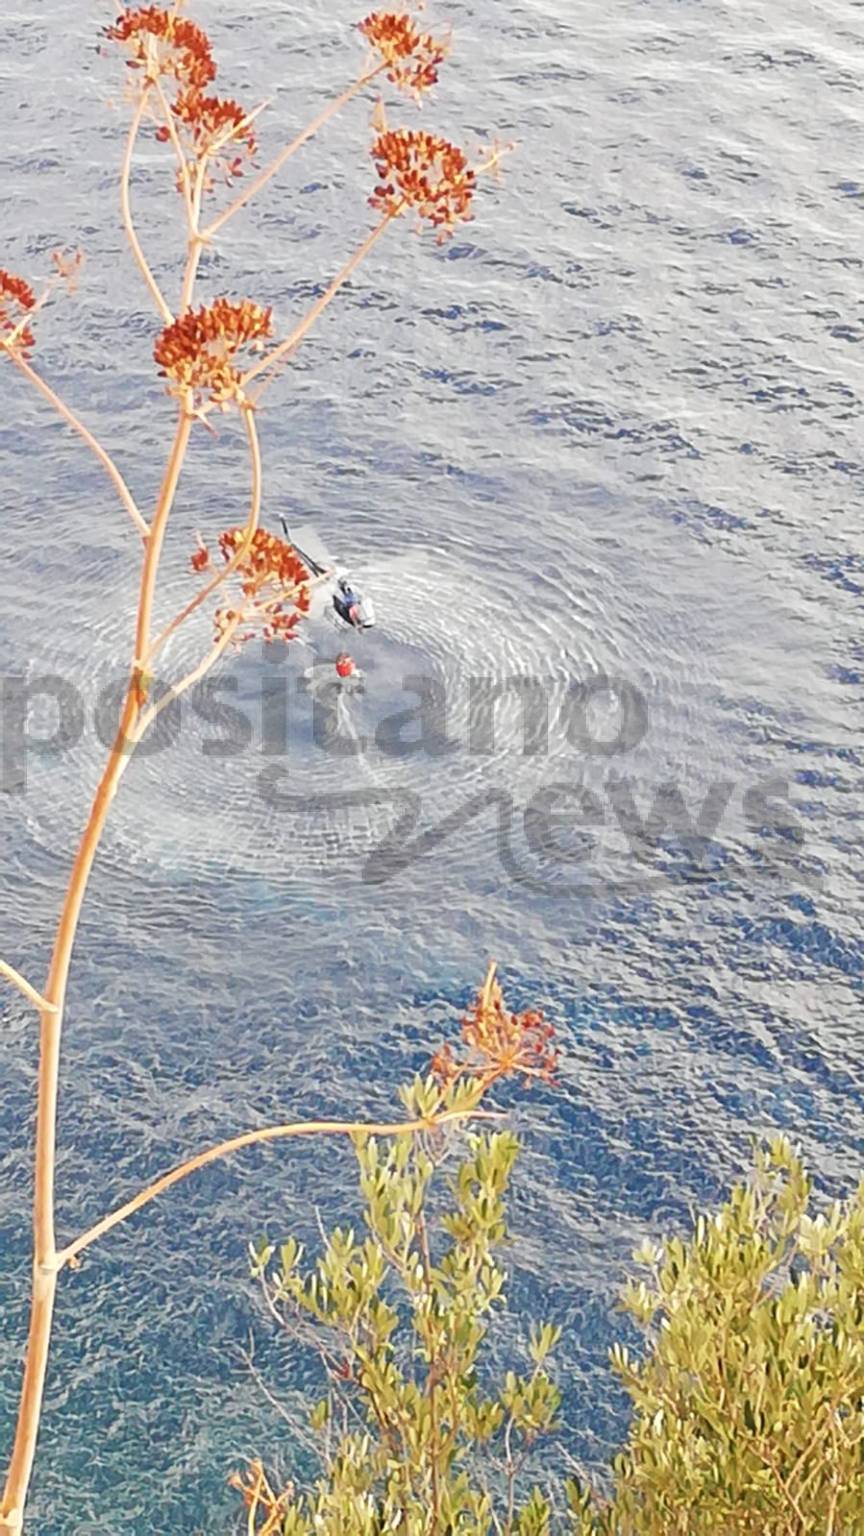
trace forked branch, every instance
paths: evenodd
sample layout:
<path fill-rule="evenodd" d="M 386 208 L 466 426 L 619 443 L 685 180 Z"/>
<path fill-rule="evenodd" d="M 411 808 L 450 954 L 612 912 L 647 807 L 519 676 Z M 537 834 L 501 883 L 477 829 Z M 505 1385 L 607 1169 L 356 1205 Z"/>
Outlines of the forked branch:
<path fill-rule="evenodd" d="M 148 667 L 171 636 L 223 585 L 239 566 L 248 553 L 260 520 L 262 480 L 260 450 L 252 406 L 247 404 L 243 409 L 244 421 L 250 452 L 252 471 L 252 484 L 249 513 L 244 528 L 244 538 L 231 558 L 164 628 L 153 642 L 144 660 Z"/>
<path fill-rule="evenodd" d="M 41 1012 L 48 1012 L 53 1013 L 57 1011 L 55 1005 L 50 1003 L 14 968 L 6 962 L 0 960 L 0 976 L 4 977 L 23 994 L 34 1007 Z"/>

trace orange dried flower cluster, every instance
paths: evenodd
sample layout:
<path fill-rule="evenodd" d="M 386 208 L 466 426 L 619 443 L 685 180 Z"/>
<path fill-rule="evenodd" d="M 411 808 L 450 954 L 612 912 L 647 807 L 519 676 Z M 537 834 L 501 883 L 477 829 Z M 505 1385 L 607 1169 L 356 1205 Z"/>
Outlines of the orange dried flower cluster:
<path fill-rule="evenodd" d="M 300 620 L 309 611 L 310 597 L 308 585 L 310 574 L 292 546 L 266 530 L 257 529 L 250 540 L 246 528 L 236 527 L 221 533 L 218 541 L 223 560 L 228 563 L 237 559 L 236 571 L 239 578 L 243 601 L 238 608 L 220 609 L 215 616 L 217 639 L 229 628 L 236 629 L 234 644 L 241 644 L 257 635 L 269 643 L 277 639 L 287 642 L 293 638 Z M 202 546 L 190 557 L 193 569 L 201 571 L 210 562 L 206 547 Z M 241 634 L 239 628 L 240 623 L 251 626 Z"/>
<path fill-rule="evenodd" d="M 213 402 L 224 404 L 239 397 L 241 390 L 241 375 L 234 363 L 243 348 L 261 352 L 265 340 L 272 335 L 271 310 L 248 300 L 238 301 L 220 298 L 209 305 L 183 314 L 162 330 L 154 346 L 154 356 L 162 374 L 170 380 L 177 390 L 192 389 L 198 396 L 207 395 Z"/>
<path fill-rule="evenodd" d="M 502 1077 L 520 1076 L 529 1081 L 536 1079 L 551 1082 L 559 1059 L 553 1027 L 545 1022 L 541 1012 L 532 1009 L 516 1015 L 508 1011 L 492 965 L 475 1002 L 463 1018 L 461 1026 L 462 1042 L 467 1054 L 459 1061 L 449 1044 L 442 1047 L 431 1062 L 432 1071 L 442 1082 L 452 1082 L 463 1076 L 478 1078 L 487 1085 Z"/>
<path fill-rule="evenodd" d="M 359 29 L 379 55 L 383 63 L 389 66 L 387 77 L 392 83 L 417 95 L 437 83 L 439 67 L 446 57 L 448 49 L 446 42 L 420 32 L 411 18 L 405 14 L 390 12 L 374 12 L 359 25 Z"/>
<path fill-rule="evenodd" d="M 260 1460 L 256 1459 L 250 1462 L 245 1479 L 239 1472 L 228 1478 L 229 1485 L 240 1493 L 254 1523 L 254 1528 L 258 1536 L 277 1536 L 282 1530 L 294 1493 L 293 1484 L 289 1486 L 280 1493 L 276 1493 L 267 1476 Z M 264 1522 L 260 1525 L 259 1518 Z"/>
<path fill-rule="evenodd" d="M 216 68 L 209 39 L 204 31 L 194 23 L 176 14 L 156 6 L 126 9 L 106 32 L 108 38 L 125 46 L 132 56 L 127 61 L 129 68 L 155 70 L 158 75 L 174 77 L 183 85 L 199 90 L 206 87 L 216 77 Z"/>
<path fill-rule="evenodd" d="M 36 307 L 36 300 L 32 289 L 24 279 L 0 267 L 0 348 L 9 351 L 16 349 L 25 357 L 35 345 L 35 338 L 25 316 Z"/>
<path fill-rule="evenodd" d="M 221 154 L 218 163 L 228 181 L 243 174 L 244 160 L 252 160 L 257 148 L 256 137 L 246 111 L 239 103 L 231 99 L 204 95 L 195 88 L 182 91 L 171 109 L 185 135 L 192 158 L 199 160 L 231 146 L 240 147 L 240 154 Z M 168 127 L 163 125 L 157 129 L 156 138 L 162 142 L 168 141 L 170 135 Z"/>
<path fill-rule="evenodd" d="M 452 232 L 456 222 L 469 220 L 476 182 L 476 175 L 463 151 L 444 139 L 423 131 L 402 129 L 385 131 L 375 139 L 371 152 L 380 181 L 370 202 L 375 210 L 393 215 L 412 207 L 420 217 L 439 229 L 441 238 Z"/>

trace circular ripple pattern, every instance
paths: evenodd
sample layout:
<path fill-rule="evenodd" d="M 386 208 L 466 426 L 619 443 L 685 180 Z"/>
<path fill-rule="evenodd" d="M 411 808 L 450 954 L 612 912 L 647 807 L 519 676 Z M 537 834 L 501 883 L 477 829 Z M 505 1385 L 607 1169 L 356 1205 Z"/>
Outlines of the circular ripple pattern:
<path fill-rule="evenodd" d="M 344 702 L 338 734 L 372 737 L 362 758 L 322 748 L 297 678 L 315 657 L 301 648 L 275 664 L 251 648 L 222 669 L 223 693 L 188 701 L 177 742 L 131 766 L 109 818 L 78 936 L 63 1053 L 59 1214 L 64 1241 L 196 1147 L 277 1118 L 392 1109 L 392 1092 L 450 1032 L 490 954 L 498 958 L 513 1007 L 542 1007 L 561 1035 L 562 1087 L 529 1107 L 512 1214 L 510 1336 L 541 1315 L 561 1321 L 562 1442 L 601 1483 L 628 1424 L 606 1357 L 622 1326 L 613 1301 L 641 1239 L 683 1230 L 743 1172 L 752 1131 L 786 1130 L 833 1194 L 855 1188 L 864 1144 L 861 695 L 861 246 L 864 38 L 858 6 L 768 0 L 757 17 L 724 3 L 452 0 L 428 20 L 453 24 L 456 47 L 430 113 L 465 143 L 518 140 L 501 186 L 483 188 L 475 222 L 442 249 L 390 232 L 301 350 L 260 414 L 268 524 L 314 527 L 376 597 L 380 629 L 355 645 L 367 691 Z M 351 1155 L 318 1146 L 248 1154 L 205 1172 L 100 1245 L 63 1290 L 29 1521 L 41 1533 L 231 1532 L 242 1516 L 226 1476 L 249 1454 L 302 1479 L 311 1382 L 293 1353 L 285 1360 L 249 1283 L 245 1241 L 265 1231 L 318 1245 L 317 1229 L 358 1219 Z M 0 793 L 1 953 L 38 982 L 43 976 L 71 859 L 106 750 L 94 736 L 93 705 L 128 659 L 139 545 L 99 468 L 12 371 L 3 369 L 2 524 L 3 782 L 26 770 L 28 793 Z M 94 7 L 53 0 L 50 27 L 13 5 L 4 18 L 4 264 L 40 283 L 55 248 L 87 250 L 82 285 L 41 314 L 36 364 L 116 456 L 145 511 L 155 504 L 173 420 L 151 360 L 158 325 L 119 230 L 115 184 L 126 128 L 115 66 L 95 54 Z M 367 107 L 358 101 L 320 133 L 203 257 L 201 300 L 226 292 L 270 303 L 283 334 L 368 232 Z M 275 153 L 357 67 L 355 0 L 294 7 L 195 0 L 230 95 L 272 104 L 261 120 L 262 158 Z M 0 1440 L 11 1442 L 31 1272 L 28 1197 L 36 1039 L 29 1010 L 9 991 L 0 998 L 2 1104 Z M 470 750 L 470 677 L 506 683 L 513 673 L 545 679 L 552 707 L 599 674 L 625 679 L 645 701 L 644 734 L 605 756 L 570 717 L 542 752 L 526 756 L 518 698 L 499 699 L 491 750 Z M 242 436 L 228 417 L 192 443 L 167 547 L 161 618 L 187 600 L 192 535 L 242 520 L 248 489 Z M 643 858 L 618 827 L 677 786 L 691 811 L 733 785 L 704 867 L 664 846 Z M 145 135 L 131 188 L 144 251 L 173 296 L 180 248 L 165 240 L 171 167 Z M 67 697 L 65 750 L 16 746 L 15 690 L 28 673 L 80 687 L 81 731 Z M 441 687 L 453 752 L 396 753 L 397 713 L 418 705 L 407 676 Z M 371 892 L 363 874 L 392 834 L 396 790 L 420 803 L 400 845 L 412 866 Z M 798 840 L 741 821 L 742 799 L 758 783 L 781 784 Z M 511 799 L 513 861 L 504 868 L 494 806 L 465 812 L 491 794 Z M 595 691 L 589 737 L 616 739 L 615 701 Z M 295 1437 L 245 1369 L 251 1325 L 262 1382 L 299 1427 Z M 180 672 L 211 640 L 204 622 L 166 658 Z M 347 638 L 314 624 L 308 636 L 329 659 Z M 58 704 L 40 698 L 32 714 L 53 735 Z M 283 671 L 291 719 L 283 747 L 278 713 Z"/>
<path fill-rule="evenodd" d="M 210 677 L 165 711 L 137 751 L 112 808 L 103 854 L 122 868 L 130 861 L 155 861 L 168 878 L 199 872 L 251 871 L 273 883 L 315 881 L 352 864 L 374 882 L 400 872 L 417 852 L 435 854 L 444 870 L 449 847 L 480 863 L 499 850 L 520 869 L 544 860 L 535 818 L 564 799 L 572 820 L 602 818 L 610 783 L 627 775 L 649 796 L 670 783 L 696 802 L 732 755 L 720 689 L 725 656 L 739 626 L 743 590 L 680 613 L 680 626 L 646 584 L 623 587 L 597 558 L 569 583 L 537 565 L 472 573 L 455 552 L 439 549 L 368 561 L 356 571 L 361 587 L 374 593 L 378 628 L 357 636 L 336 625 L 325 601 L 290 648 L 253 642 L 222 660 Z M 58 718 L 57 699 L 37 697 L 31 733 L 46 740 L 60 735 L 61 749 L 31 763 L 27 812 L 33 837 L 56 846 L 94 786 L 114 731 L 126 673 L 116 662 L 127 650 L 135 612 L 121 585 L 94 610 L 94 595 L 106 587 L 98 569 L 83 576 L 61 651 L 45 642 L 42 666 L 78 697 Z M 162 687 L 195 668 L 211 643 L 209 620 L 202 610 L 171 639 L 156 670 Z M 603 869 L 606 880 L 625 881 L 631 849 L 607 806 Z M 189 600 L 192 577 L 170 570 L 159 586 L 162 621 Z M 358 688 L 341 689 L 332 663 L 349 644 L 364 674 Z M 576 858 L 581 833 L 567 856 L 553 843 L 552 862 Z"/>

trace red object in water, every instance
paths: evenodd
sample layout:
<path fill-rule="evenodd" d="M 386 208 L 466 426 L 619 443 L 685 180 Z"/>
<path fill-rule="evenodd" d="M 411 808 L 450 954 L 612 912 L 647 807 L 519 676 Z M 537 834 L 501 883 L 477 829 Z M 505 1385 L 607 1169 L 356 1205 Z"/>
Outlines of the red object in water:
<path fill-rule="evenodd" d="M 337 674 L 341 678 L 346 678 L 350 677 L 354 674 L 356 669 L 354 661 L 348 653 L 342 652 L 336 659 L 335 665 Z"/>

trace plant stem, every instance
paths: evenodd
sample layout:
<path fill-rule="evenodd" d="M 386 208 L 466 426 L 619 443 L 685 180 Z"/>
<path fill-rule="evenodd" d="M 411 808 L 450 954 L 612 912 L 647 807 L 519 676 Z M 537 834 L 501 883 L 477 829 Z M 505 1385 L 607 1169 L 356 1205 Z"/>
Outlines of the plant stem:
<path fill-rule="evenodd" d="M 16 1532 L 21 1529 L 24 1506 L 34 1459 L 49 1352 L 57 1276 L 54 1224 L 54 1188 L 59 1058 L 65 992 L 75 934 L 85 891 L 109 808 L 123 768 L 126 735 L 136 708 L 135 695 L 130 685 L 118 733 L 99 785 L 72 872 L 58 930 L 46 992 L 48 1006 L 42 1013 L 39 1063 L 34 1212 L 34 1269 L 31 1317 L 18 1422 L 0 1518 L 0 1531 Z"/>
<path fill-rule="evenodd" d="M 53 407 L 73 430 L 80 436 L 102 465 L 114 485 L 123 504 L 135 526 L 145 541 L 149 535 L 149 527 L 141 514 L 123 477 L 107 452 L 93 435 L 18 351 L 12 350 L 8 354 L 17 368 Z"/>
<path fill-rule="evenodd" d="M 260 514 L 262 479 L 260 450 L 253 408 L 247 403 L 241 407 L 249 446 L 252 469 L 252 486 L 249 512 L 245 526 L 243 541 L 227 563 L 165 627 L 155 639 L 143 659 L 149 667 L 156 655 L 167 641 L 198 608 L 233 574 L 248 552 L 259 523 Z"/>
<path fill-rule="evenodd" d="M 437 1536 L 441 1502 L 439 1463 L 441 1452 L 436 1394 L 437 1388 L 437 1357 L 434 1352 L 434 1340 L 430 1332 L 428 1343 L 430 1356 L 426 1387 L 430 1419 L 430 1444 L 432 1507 L 430 1514 L 429 1536 Z M 427 1298 L 431 1305 L 433 1298 L 431 1257 L 427 1224 L 422 1209 L 417 1218 L 417 1226 L 420 1243 Z"/>
<path fill-rule="evenodd" d="M 274 364 L 286 358 L 297 349 L 322 313 L 382 236 L 397 214 L 388 212 L 329 285 L 324 294 L 314 303 L 303 320 L 275 350 L 256 364 L 243 375 L 241 382 L 244 388 L 254 379 L 272 368 Z"/>
<path fill-rule="evenodd" d="M 167 707 L 208 674 L 226 650 L 246 617 L 242 609 L 223 630 L 217 642 L 191 671 L 170 688 L 166 694 L 139 717 L 132 744 L 136 746 L 145 732 Z M 255 419 L 255 413 L 251 406 L 243 406 L 243 420 L 252 461 L 252 495 L 245 537 L 234 557 L 224 569 L 223 578 L 239 563 L 250 546 L 261 515 L 261 449 Z M 186 606 L 178 618 L 179 623 L 198 605 L 193 602 Z M 209 590 L 215 590 L 219 581 L 212 581 L 198 596 L 202 602 Z M 148 660 L 157 649 L 158 641 L 148 647 Z M 173 629 L 169 624 L 168 633 Z"/>
<path fill-rule="evenodd" d="M 253 601 L 241 609 L 227 624 L 212 648 L 190 672 L 169 687 L 156 703 L 140 716 L 130 739 L 130 745 L 133 749 L 157 718 L 174 702 L 207 675 L 231 643 L 242 625 L 267 616 L 286 602 L 295 601 L 303 589 L 310 590 L 325 578 L 320 577 L 307 583 L 303 583 L 289 591 L 281 592 L 267 603 L 256 608 Z"/>
<path fill-rule="evenodd" d="M 213 647 L 192 670 L 176 683 L 171 685 L 155 704 L 140 716 L 128 743 L 133 750 L 153 723 L 166 709 L 206 675 L 220 658 L 231 643 L 246 616 L 241 612 L 229 622 Z"/>
<path fill-rule="evenodd" d="M 279 172 L 284 164 L 364 87 L 388 66 L 382 64 L 360 77 L 337 98 L 330 103 L 290 144 L 286 146 L 264 170 L 214 219 L 203 233 L 203 239 L 209 240 Z"/>
<path fill-rule="evenodd" d="M 505 1463 L 507 1479 L 507 1505 L 504 1528 L 505 1536 L 511 1536 L 514 1515 L 515 1499 L 515 1474 L 516 1470 L 511 1441 L 513 1426 L 512 1414 L 508 1419 L 505 1435 Z"/>
<path fill-rule="evenodd" d="M 182 286 L 178 313 L 183 315 L 191 306 L 192 298 L 205 238 L 200 231 L 200 218 L 204 187 L 207 171 L 207 160 L 206 155 L 199 164 L 196 170 L 189 221 L 189 237 L 187 261 Z"/>
<path fill-rule="evenodd" d="M 192 234 L 192 192 L 187 161 L 179 136 L 171 107 L 165 95 L 160 79 L 157 74 L 154 84 L 164 120 L 178 163 L 188 227 Z"/>
<path fill-rule="evenodd" d="M 165 533 L 190 436 L 193 419 L 184 402 L 179 415 L 174 441 L 162 484 L 156 513 L 152 522 L 146 560 L 143 565 L 136 627 L 135 658 L 142 658 L 149 648 L 153 605 L 158 568 Z"/>
<path fill-rule="evenodd" d="M 129 744 L 141 706 L 140 656 L 147 650 L 154 591 L 166 522 L 169 517 L 192 422 L 184 401 L 144 557 L 136 628 L 135 657 L 118 729 L 90 810 L 89 817 L 72 869 L 56 936 L 41 1018 L 37 1110 L 34 1207 L 34 1267 L 30 1325 L 15 1440 L 0 1513 L 0 1532 L 19 1533 L 23 1524 L 23 1511 L 32 1472 L 49 1354 L 58 1269 L 54 1224 L 57 1115 L 60 1049 L 66 989 L 78 923 L 91 872 L 110 806 L 128 760 Z"/>
<path fill-rule="evenodd" d="M 170 324 L 173 318 L 171 311 L 164 298 L 143 253 L 132 219 L 130 200 L 130 179 L 132 159 L 137 138 L 146 108 L 150 86 L 149 82 L 144 85 L 130 125 L 120 176 L 120 201 L 124 228 L 136 263 L 165 324 Z"/>
<path fill-rule="evenodd" d="M 165 1191 L 191 1174 L 245 1147 L 280 1139 L 293 1139 L 319 1135 L 371 1135 L 392 1137 L 417 1134 L 439 1126 L 469 1119 L 496 1120 L 501 1118 L 496 1112 L 466 1108 L 444 1112 L 437 1116 L 401 1122 L 366 1123 L 331 1120 L 292 1123 L 246 1132 L 222 1142 L 189 1159 L 154 1182 L 112 1213 L 103 1218 L 55 1256 L 59 1269 L 90 1245 Z"/>

